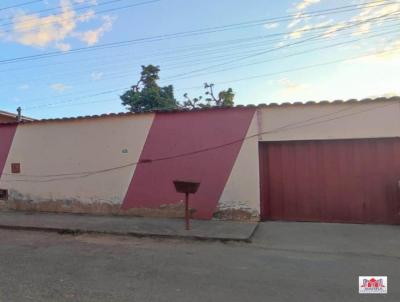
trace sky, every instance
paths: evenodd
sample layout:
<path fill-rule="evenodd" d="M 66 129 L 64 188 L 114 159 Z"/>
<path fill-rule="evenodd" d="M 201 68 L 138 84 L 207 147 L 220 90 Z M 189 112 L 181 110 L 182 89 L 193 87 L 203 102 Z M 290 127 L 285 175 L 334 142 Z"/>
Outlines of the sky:
<path fill-rule="evenodd" d="M 214 83 L 216 91 L 231 88 L 235 91 L 235 104 L 249 104 L 316 101 L 400 95 L 400 0 L 367 0 L 363 1 L 321 0 L 276 1 L 268 0 L 35 0 L 0 0 L 0 109 L 15 112 L 20 105 L 24 115 L 40 118 L 76 116 L 126 111 L 118 96 L 138 81 L 141 65 L 160 65 L 160 85 L 174 85 L 176 100 L 183 101 L 184 92 L 193 98 L 204 94 L 203 83 Z"/>

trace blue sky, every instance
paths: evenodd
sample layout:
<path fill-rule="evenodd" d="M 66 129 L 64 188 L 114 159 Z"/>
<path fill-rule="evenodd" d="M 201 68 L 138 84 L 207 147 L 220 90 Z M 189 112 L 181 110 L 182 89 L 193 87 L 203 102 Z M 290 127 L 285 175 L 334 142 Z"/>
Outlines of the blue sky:
<path fill-rule="evenodd" d="M 1 0 L 0 5 L 0 109 L 14 112 L 21 105 L 24 114 L 39 118 L 85 115 L 124 111 L 118 96 L 138 80 L 141 65 L 155 64 L 161 67 L 161 85 L 174 84 L 176 98 L 181 101 L 185 92 L 194 97 L 202 94 L 204 81 L 215 83 L 218 91 L 232 86 L 236 94 L 235 104 L 250 104 L 274 102 L 345 99 L 395 95 L 400 93 L 400 0 L 341 1 L 323 0 L 274 1 L 258 0 L 153 0 L 47 0 L 11 8 L 7 8 L 32 1 L 24 0 Z M 170 34 L 183 33 L 179 37 Z M 150 37 L 162 37 L 151 41 Z"/>

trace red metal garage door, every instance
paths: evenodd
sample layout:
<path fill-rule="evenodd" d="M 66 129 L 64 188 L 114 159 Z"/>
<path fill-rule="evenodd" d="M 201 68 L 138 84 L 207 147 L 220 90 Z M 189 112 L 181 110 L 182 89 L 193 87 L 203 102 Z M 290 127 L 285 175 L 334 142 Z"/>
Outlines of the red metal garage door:
<path fill-rule="evenodd" d="M 367 223 L 380 223 L 391 224 L 400 222 L 399 216 L 400 204 L 398 181 L 400 180 L 400 138 L 387 139 L 316 141 L 277 142 L 265 143 L 260 143 L 261 204 L 262 218 L 269 220 L 304 221 Z"/>

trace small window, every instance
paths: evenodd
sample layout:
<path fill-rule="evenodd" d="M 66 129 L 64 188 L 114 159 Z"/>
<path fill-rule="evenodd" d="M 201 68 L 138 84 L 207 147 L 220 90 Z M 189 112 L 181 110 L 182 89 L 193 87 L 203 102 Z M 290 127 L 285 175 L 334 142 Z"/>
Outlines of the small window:
<path fill-rule="evenodd" d="M 19 174 L 21 170 L 20 165 L 20 163 L 12 163 L 11 166 L 11 172 L 17 174 Z"/>
<path fill-rule="evenodd" d="M 0 189 L 0 200 L 7 200 L 8 198 L 8 190 L 2 189 Z"/>

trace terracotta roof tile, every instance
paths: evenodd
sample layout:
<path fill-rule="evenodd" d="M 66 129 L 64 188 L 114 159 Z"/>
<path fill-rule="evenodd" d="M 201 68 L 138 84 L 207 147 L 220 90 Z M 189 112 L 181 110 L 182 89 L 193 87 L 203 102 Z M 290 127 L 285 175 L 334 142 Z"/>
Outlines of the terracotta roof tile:
<path fill-rule="evenodd" d="M 117 117 L 135 115 L 139 114 L 160 113 L 168 113 L 191 112 L 219 110 L 245 109 L 256 108 L 280 107 L 293 106 L 299 106 L 322 105 L 353 103 L 379 102 L 388 101 L 400 101 L 400 96 L 395 96 L 389 98 L 381 97 L 373 99 L 369 98 L 358 100 L 355 99 L 327 101 L 325 100 L 317 102 L 313 101 L 303 102 L 293 102 L 295 103 L 286 102 L 278 104 L 279 103 L 261 103 L 257 105 L 252 104 L 246 105 L 237 105 L 231 108 L 222 108 L 218 107 L 208 108 L 198 108 L 190 110 L 185 108 L 179 109 L 156 110 L 152 110 L 148 112 L 139 112 L 135 113 L 129 112 L 125 112 L 113 113 L 97 115 L 91 115 L 72 117 L 56 118 L 44 119 L 28 121 L 23 121 L 19 123 L 25 124 L 36 123 L 52 122 L 63 121 L 70 121 L 101 118 L 108 117 Z M 15 124 L 16 122 L 6 123 L 5 124 Z"/>

